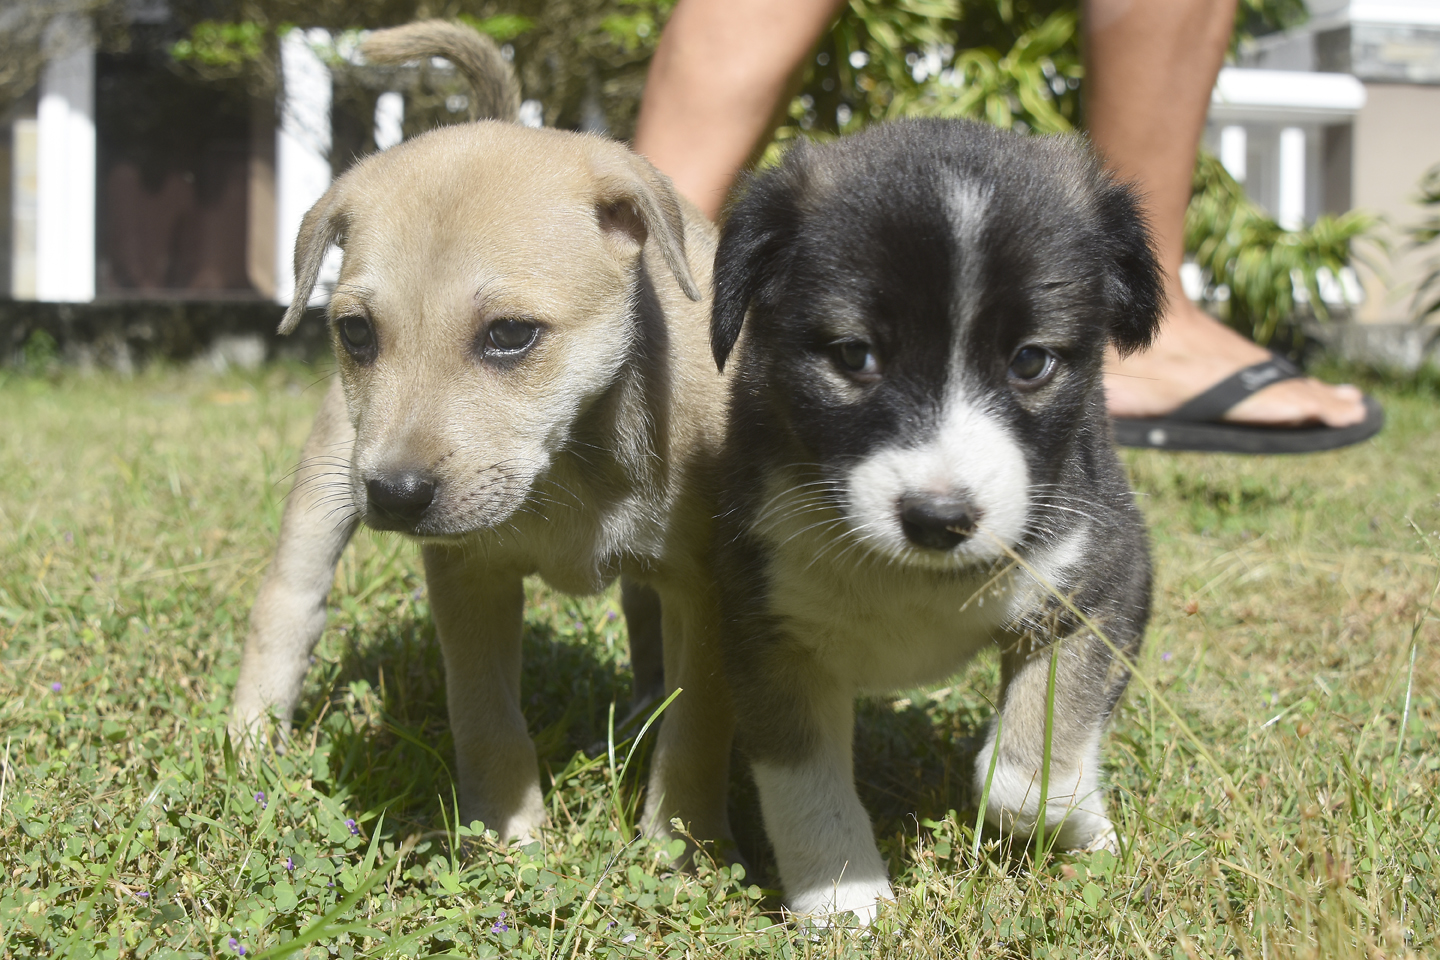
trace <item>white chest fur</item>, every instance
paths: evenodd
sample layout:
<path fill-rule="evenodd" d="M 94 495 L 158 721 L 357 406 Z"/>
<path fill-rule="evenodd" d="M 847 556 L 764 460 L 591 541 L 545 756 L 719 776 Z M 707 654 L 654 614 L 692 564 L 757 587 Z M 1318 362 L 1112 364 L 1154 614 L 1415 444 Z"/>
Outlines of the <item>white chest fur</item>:
<path fill-rule="evenodd" d="M 775 483 L 775 493 L 756 531 L 769 548 L 767 563 L 770 612 L 782 619 L 792 640 L 810 649 L 838 679 L 858 692 L 883 692 L 945 680 L 1054 591 L 1064 591 L 1072 569 L 1082 560 L 1089 530 L 1083 526 L 1053 545 L 1019 552 L 994 564 L 946 570 L 909 565 L 867 548 L 833 506 L 821 506 L 793 491 L 802 488 Z"/>

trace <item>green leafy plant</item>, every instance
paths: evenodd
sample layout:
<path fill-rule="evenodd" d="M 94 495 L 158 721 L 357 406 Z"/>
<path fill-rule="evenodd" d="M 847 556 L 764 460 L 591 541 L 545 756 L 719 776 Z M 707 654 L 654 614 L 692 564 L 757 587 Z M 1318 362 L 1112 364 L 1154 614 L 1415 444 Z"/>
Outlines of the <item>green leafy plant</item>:
<path fill-rule="evenodd" d="M 532 18 L 514 14 L 502 14 L 481 18 L 461 14 L 456 18 L 500 43 L 511 41 L 535 28 L 536 22 Z"/>
<path fill-rule="evenodd" d="M 261 59 L 265 51 L 263 30 L 257 23 L 223 23 L 206 20 L 195 25 L 190 31 L 189 36 L 174 43 L 169 50 L 172 58 L 178 62 L 192 61 L 214 68 L 238 68 Z"/>
<path fill-rule="evenodd" d="M 912 115 L 971 117 L 1004 126 L 1052 133 L 1071 129 L 1078 117 L 1079 57 L 1074 6 L 1065 4 L 1016 5 L 985 0 L 851 0 L 805 70 L 801 91 L 789 106 L 789 120 L 775 138 L 781 143 L 800 135 L 823 137 L 856 130 L 873 121 Z"/>
<path fill-rule="evenodd" d="M 1436 164 L 1421 178 L 1419 204 L 1431 210 L 1430 218 L 1410 230 L 1410 236 L 1416 246 L 1432 245 L 1440 236 L 1440 164 Z M 1418 284 L 1413 303 L 1415 319 L 1423 320 L 1440 311 L 1440 255 L 1427 263 L 1428 272 Z"/>
<path fill-rule="evenodd" d="M 953 78 L 947 82 L 943 74 L 909 110 L 913 113 L 981 119 L 1001 127 L 1025 127 L 1044 134 L 1070 130 L 1072 125 L 1060 98 L 1077 85 L 1082 71 L 1074 49 L 1076 18 L 1071 11 L 1057 11 L 1033 28 L 1021 33 L 1005 55 L 990 47 L 963 50 L 955 57 Z"/>
<path fill-rule="evenodd" d="M 1297 288 L 1306 291 L 1305 300 L 1317 319 L 1328 320 L 1329 312 L 1321 291 L 1322 270 L 1337 278 L 1350 261 L 1352 241 L 1372 231 L 1377 219 L 1364 211 L 1351 211 L 1339 216 L 1321 215 L 1312 225 L 1289 231 L 1250 199 L 1214 156 L 1202 152 L 1195 167 L 1192 198 L 1185 218 L 1185 245 L 1205 274 L 1208 298 L 1232 326 L 1261 344 L 1269 344 L 1278 337 L 1296 336 Z M 1228 293 L 1228 300 L 1216 296 L 1222 289 Z"/>

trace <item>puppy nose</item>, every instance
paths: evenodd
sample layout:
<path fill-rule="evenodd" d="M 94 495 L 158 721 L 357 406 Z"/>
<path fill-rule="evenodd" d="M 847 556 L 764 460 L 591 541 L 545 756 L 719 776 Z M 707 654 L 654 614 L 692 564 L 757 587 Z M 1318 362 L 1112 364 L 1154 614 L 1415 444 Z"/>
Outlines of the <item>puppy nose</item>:
<path fill-rule="evenodd" d="M 908 495 L 899 502 L 903 533 L 910 541 L 919 546 L 942 551 L 953 549 L 972 535 L 981 516 L 981 511 L 963 497 L 948 496 Z"/>
<path fill-rule="evenodd" d="M 382 473 L 366 481 L 366 487 L 370 505 L 387 518 L 401 523 L 412 524 L 417 521 L 433 501 L 436 488 L 434 481 L 422 471 L 409 470 Z"/>

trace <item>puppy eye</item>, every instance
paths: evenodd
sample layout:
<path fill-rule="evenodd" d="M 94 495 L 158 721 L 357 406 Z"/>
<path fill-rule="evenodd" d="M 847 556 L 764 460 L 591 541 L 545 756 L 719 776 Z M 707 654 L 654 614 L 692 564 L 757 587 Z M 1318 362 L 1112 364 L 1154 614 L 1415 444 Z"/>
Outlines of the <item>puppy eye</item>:
<path fill-rule="evenodd" d="M 1017 351 L 1010 364 L 1008 373 L 1013 380 L 1018 381 L 1020 385 L 1031 387 L 1037 386 L 1048 380 L 1054 374 L 1057 364 L 1056 356 L 1040 346 L 1028 345 Z"/>
<path fill-rule="evenodd" d="M 486 339 L 487 352 L 516 353 L 526 350 L 533 344 L 538 334 L 538 328 L 536 324 L 527 321 L 509 318 L 505 318 L 496 321 L 489 326 Z"/>
<path fill-rule="evenodd" d="M 355 362 L 365 364 L 374 360 L 376 352 L 376 341 L 373 328 L 368 318 L 360 315 L 350 315 L 341 318 L 336 322 L 341 342 L 347 352 Z"/>
<path fill-rule="evenodd" d="M 832 344 L 832 351 L 835 361 L 844 371 L 857 379 L 864 380 L 878 379 L 880 373 L 878 360 L 871 345 L 865 341 L 853 340 L 845 340 Z"/>

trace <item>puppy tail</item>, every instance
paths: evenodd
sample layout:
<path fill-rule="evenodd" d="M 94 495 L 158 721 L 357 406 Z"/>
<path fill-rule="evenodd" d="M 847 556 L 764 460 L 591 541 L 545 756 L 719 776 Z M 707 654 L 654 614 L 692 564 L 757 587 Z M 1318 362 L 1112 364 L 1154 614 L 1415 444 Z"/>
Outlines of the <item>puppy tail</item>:
<path fill-rule="evenodd" d="M 441 57 L 451 62 L 464 75 L 472 90 L 470 112 L 472 120 L 491 119 L 513 122 L 517 119 L 520 103 L 520 90 L 510 63 L 505 60 L 493 40 L 471 28 L 441 20 L 426 20 L 369 34 L 360 49 L 368 62 L 384 65 L 398 65 L 431 57 Z"/>

